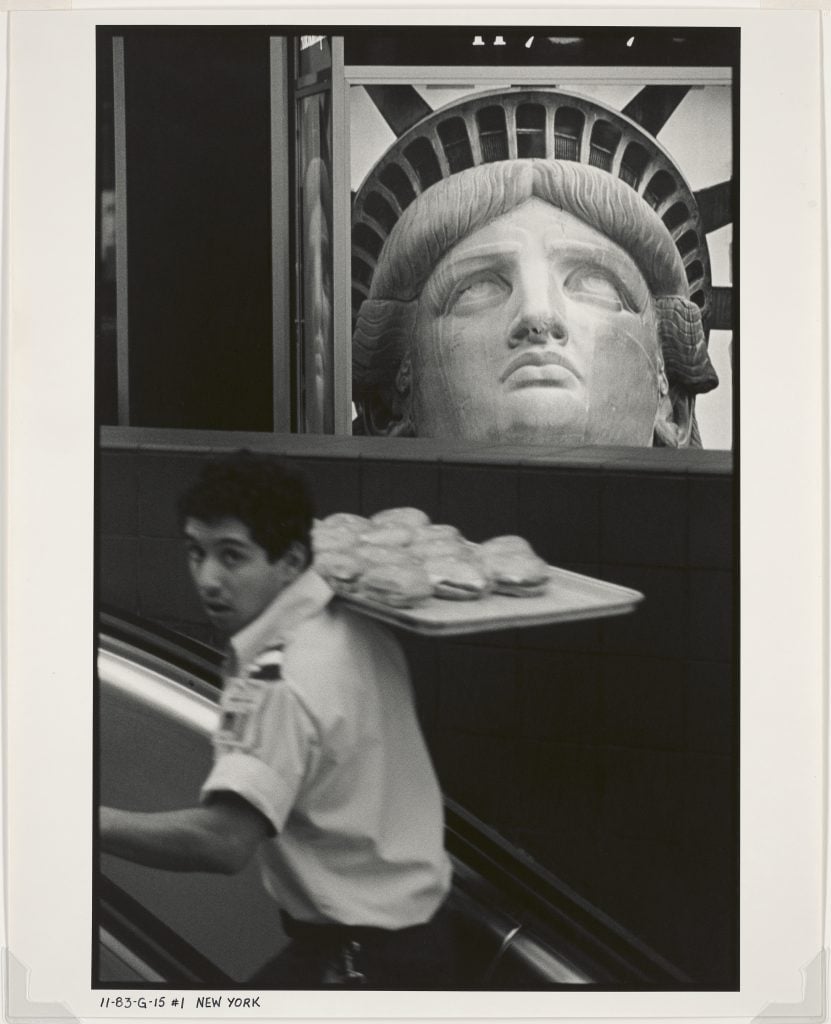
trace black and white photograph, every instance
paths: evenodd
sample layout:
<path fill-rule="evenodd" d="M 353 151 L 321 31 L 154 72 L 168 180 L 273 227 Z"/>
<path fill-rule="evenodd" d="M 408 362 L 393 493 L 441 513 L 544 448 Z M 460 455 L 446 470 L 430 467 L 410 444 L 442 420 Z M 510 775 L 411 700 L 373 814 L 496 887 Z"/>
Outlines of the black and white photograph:
<path fill-rule="evenodd" d="M 759 920 L 791 921 L 799 964 L 752 1014 L 783 1003 L 801 1012 L 819 996 L 819 913 L 822 821 L 808 812 L 791 826 L 762 805 L 810 803 L 821 755 L 820 584 L 803 582 L 821 510 L 815 470 L 821 420 L 818 185 L 819 94 L 788 115 L 760 100 L 770 21 L 664 13 L 556 14 L 544 18 L 356 18 L 332 25 L 269 11 L 246 17 L 100 12 L 74 24 L 83 65 L 85 188 L 74 190 L 84 284 L 68 307 L 83 358 L 81 454 L 87 486 L 77 511 L 87 572 L 71 662 L 88 668 L 63 696 L 81 761 L 71 872 L 85 1017 L 533 1015 L 663 1015 L 742 1016 L 762 981 Z M 806 92 L 819 73 L 807 15 L 789 13 L 779 31 L 812 55 L 782 66 L 782 94 Z M 751 827 L 802 850 L 792 887 L 763 864 Z M 15 85 L 38 106 L 32 54 L 58 36 L 26 18 Z M 784 282 L 806 347 L 794 371 L 781 369 Z M 64 1004 L 60 991 L 36 993 L 23 955 L 13 961 L 20 1006 Z M 757 196 L 788 161 L 784 149 L 809 159 L 775 195 Z M 770 538 L 787 490 L 817 499 L 816 510 L 792 503 L 780 521 L 791 544 Z M 23 180 L 12 148 L 11 193 L 35 200 L 37 183 Z M 11 256 L 34 268 L 36 242 L 14 235 Z M 766 357 L 765 332 L 778 336 L 779 369 Z M 776 224 L 794 235 L 781 247 L 769 233 Z"/>
<path fill-rule="evenodd" d="M 96 364 L 101 418 L 99 592 L 101 598 L 99 981 L 266 987 L 541 988 L 564 984 L 735 987 L 737 958 L 737 757 L 733 316 L 737 30 L 553 29 L 474 33 L 466 29 L 355 30 L 340 37 L 250 29 L 123 28 L 98 31 L 100 251 Z M 154 623 L 232 652 L 250 628 L 263 635 L 230 670 L 194 681 L 166 662 L 154 688 Z M 320 589 L 308 626 L 284 639 L 280 606 L 312 585 Z M 243 581 L 240 542 L 261 556 L 267 530 L 276 536 L 263 561 L 279 579 Z M 278 643 L 287 662 L 278 685 L 263 685 L 255 666 Z M 349 200 L 351 262 L 336 261 L 332 235 Z M 315 504 L 295 494 L 271 458 L 305 473 Z M 221 691 L 219 733 L 208 743 L 205 704 Z M 350 302 L 351 352 L 336 351 L 342 325 Z M 268 520 L 297 522 L 284 537 Z"/>

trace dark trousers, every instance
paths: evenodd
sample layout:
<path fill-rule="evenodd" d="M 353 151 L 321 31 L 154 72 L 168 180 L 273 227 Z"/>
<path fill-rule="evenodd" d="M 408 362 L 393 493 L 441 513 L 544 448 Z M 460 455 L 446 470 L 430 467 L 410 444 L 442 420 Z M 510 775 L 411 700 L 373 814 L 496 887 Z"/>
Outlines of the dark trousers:
<path fill-rule="evenodd" d="M 314 989 L 347 988 L 409 990 L 445 990 L 454 988 L 453 949 L 449 911 L 443 906 L 430 921 L 424 924 L 396 930 L 357 926 L 301 923 L 282 913 L 283 927 L 291 941 L 283 951 L 257 971 L 248 983 L 252 988 L 305 990 Z"/>

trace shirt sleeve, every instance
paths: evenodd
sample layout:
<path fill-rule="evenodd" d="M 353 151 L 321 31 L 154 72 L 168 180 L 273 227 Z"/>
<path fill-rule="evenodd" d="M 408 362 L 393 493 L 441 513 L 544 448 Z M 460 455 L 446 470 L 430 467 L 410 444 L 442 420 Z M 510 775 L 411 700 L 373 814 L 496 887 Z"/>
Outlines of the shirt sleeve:
<path fill-rule="evenodd" d="M 219 791 L 233 792 L 249 802 L 267 818 L 277 832 L 281 830 L 305 779 L 316 761 L 319 744 L 316 727 L 309 713 L 285 679 L 269 680 L 235 678 L 227 681 L 220 704 L 220 720 L 213 737 L 215 760 L 213 769 L 201 789 L 202 800 Z"/>

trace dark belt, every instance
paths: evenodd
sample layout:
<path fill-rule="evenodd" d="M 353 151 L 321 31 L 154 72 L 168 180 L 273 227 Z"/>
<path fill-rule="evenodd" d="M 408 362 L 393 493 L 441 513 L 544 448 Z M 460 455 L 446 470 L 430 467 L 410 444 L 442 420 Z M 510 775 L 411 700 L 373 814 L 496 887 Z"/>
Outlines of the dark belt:
<path fill-rule="evenodd" d="M 428 925 L 420 925 L 399 929 L 388 929 L 370 926 L 350 925 L 339 923 L 311 923 L 298 921 L 285 912 L 281 912 L 283 928 L 292 941 L 321 959 L 319 969 L 318 983 L 324 986 L 349 987 L 363 987 L 372 983 L 372 971 L 366 974 L 367 964 L 365 958 L 371 951 L 401 949 L 404 943 L 411 942 Z"/>
<path fill-rule="evenodd" d="M 283 929 L 290 938 L 322 946 L 354 941 L 370 945 L 375 943 L 409 939 L 428 927 L 433 921 L 398 929 L 388 929 L 375 926 L 355 925 L 340 923 L 323 923 L 299 921 L 286 912 L 282 910 L 280 914 Z"/>
<path fill-rule="evenodd" d="M 423 988 L 428 984 L 440 988 L 452 987 L 448 980 L 442 981 L 440 975 L 451 975 L 452 947 L 450 943 L 450 914 L 446 902 L 428 922 L 398 929 L 339 923 L 315 923 L 300 921 L 282 910 L 281 919 L 285 933 L 292 940 L 285 953 L 295 948 L 296 963 L 312 965 L 314 977 L 312 987 L 320 986 L 394 988 Z"/>

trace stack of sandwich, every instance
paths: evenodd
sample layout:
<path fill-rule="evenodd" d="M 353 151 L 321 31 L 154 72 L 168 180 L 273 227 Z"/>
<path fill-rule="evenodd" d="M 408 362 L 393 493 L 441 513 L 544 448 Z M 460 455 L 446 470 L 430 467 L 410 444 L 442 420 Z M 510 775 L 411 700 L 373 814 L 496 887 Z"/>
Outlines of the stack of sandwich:
<path fill-rule="evenodd" d="M 491 593 L 522 597 L 540 595 L 547 587 L 550 571 L 548 565 L 537 556 L 526 540 L 517 536 L 498 536 L 480 544 L 469 542 L 455 527 L 445 524 L 433 524 L 422 510 L 410 507 L 386 509 L 369 518 L 349 513 L 337 513 L 314 523 L 312 538 L 315 569 L 343 596 L 358 596 L 390 606 L 402 608 L 414 607 L 433 597 L 452 600 L 478 600 Z"/>

